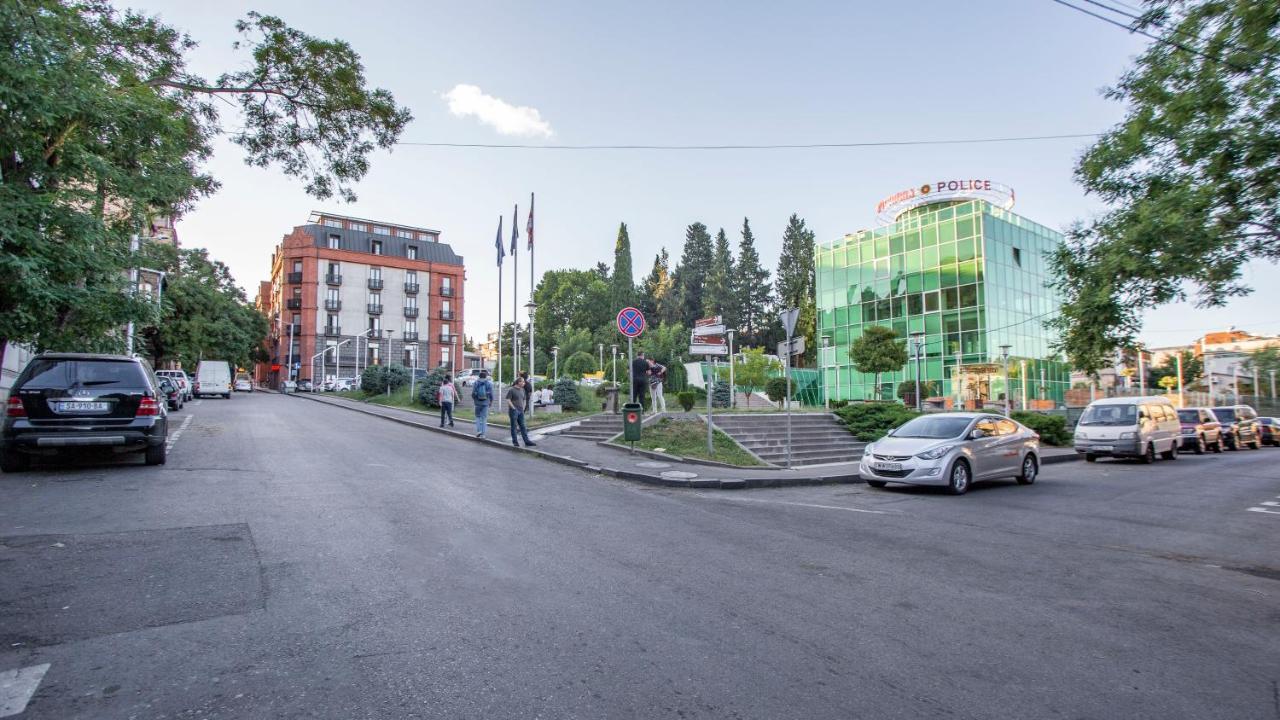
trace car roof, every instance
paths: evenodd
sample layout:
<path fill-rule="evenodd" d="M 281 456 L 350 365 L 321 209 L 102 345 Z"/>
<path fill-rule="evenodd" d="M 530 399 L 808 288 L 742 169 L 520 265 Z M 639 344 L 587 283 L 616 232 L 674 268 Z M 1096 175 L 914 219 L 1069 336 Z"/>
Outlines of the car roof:
<path fill-rule="evenodd" d="M 1124 397 L 1102 398 L 1093 401 L 1090 405 L 1138 404 L 1136 403 L 1150 403 L 1152 402 L 1172 405 L 1172 401 L 1168 398 L 1161 396 L 1134 396 L 1132 397 Z"/>
<path fill-rule="evenodd" d="M 43 353 L 37 356 L 37 359 L 68 360 L 94 360 L 117 361 L 129 361 L 140 362 L 139 358 L 123 355 L 95 353 L 77 353 L 61 352 L 59 353 Z"/>

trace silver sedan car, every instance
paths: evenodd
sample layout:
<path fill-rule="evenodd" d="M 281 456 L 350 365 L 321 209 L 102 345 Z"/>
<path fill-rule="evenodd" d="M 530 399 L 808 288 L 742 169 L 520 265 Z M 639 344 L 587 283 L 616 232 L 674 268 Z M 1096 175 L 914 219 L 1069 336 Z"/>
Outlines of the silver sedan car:
<path fill-rule="evenodd" d="M 892 431 L 883 438 L 867 445 L 860 463 L 859 474 L 872 487 L 881 488 L 890 482 L 917 485 L 944 486 L 953 494 L 964 494 L 974 481 L 1013 476 L 1021 484 L 1033 484 L 1039 468 L 1039 434 L 1014 421 L 998 415 L 956 412 L 927 415 L 915 418 Z"/>

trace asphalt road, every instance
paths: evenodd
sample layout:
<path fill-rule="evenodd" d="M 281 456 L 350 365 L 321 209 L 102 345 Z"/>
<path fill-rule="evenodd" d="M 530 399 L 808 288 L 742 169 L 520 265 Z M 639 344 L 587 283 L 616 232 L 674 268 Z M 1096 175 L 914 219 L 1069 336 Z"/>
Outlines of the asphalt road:
<path fill-rule="evenodd" d="M 1047 466 L 1036 485 L 980 484 L 962 498 L 927 489 L 875 490 L 861 485 L 746 491 L 663 490 L 613 480 L 310 402 L 261 393 L 189 404 L 174 420 L 192 416 L 163 467 L 86 463 L 0 477 L 0 711 L 24 688 L 36 688 L 20 718 L 1161 718 L 1277 719 L 1280 707 L 1280 506 L 1280 448 L 1189 458 L 1148 466 L 1108 462 Z"/>

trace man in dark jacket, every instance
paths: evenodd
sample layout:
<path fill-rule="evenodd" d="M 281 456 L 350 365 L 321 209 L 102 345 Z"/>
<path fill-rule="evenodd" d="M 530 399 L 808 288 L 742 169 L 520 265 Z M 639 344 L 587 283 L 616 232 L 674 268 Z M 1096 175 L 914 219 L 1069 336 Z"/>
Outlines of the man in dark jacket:
<path fill-rule="evenodd" d="M 648 385 L 648 377 L 650 370 L 650 366 L 644 352 L 638 352 L 631 364 L 631 402 L 636 402 L 645 405 Z"/>

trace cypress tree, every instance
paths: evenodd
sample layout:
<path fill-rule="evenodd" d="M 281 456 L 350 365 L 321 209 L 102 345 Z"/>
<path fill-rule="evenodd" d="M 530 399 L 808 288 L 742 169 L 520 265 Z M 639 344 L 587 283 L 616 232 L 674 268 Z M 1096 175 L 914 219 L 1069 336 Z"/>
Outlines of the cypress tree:
<path fill-rule="evenodd" d="M 694 321 L 702 317 L 705 282 L 711 266 L 713 253 L 711 238 L 705 225 L 700 222 L 695 222 L 687 227 L 685 241 L 681 261 L 674 274 L 675 291 L 679 310 L 679 321 L 686 326 L 692 326 Z"/>
<path fill-rule="evenodd" d="M 770 271 L 762 267 L 748 219 L 744 217 L 737 261 L 733 277 L 735 298 L 738 306 L 736 317 L 742 345 L 761 343 L 761 327 L 767 325 L 772 295 L 772 285 L 770 281 Z"/>
<path fill-rule="evenodd" d="M 632 305 L 635 301 L 635 289 L 632 268 L 631 248 L 627 228 L 625 222 L 620 224 L 615 245 L 615 249 L 613 269 L 610 281 L 610 299 L 615 312 Z"/>
<path fill-rule="evenodd" d="M 776 280 L 777 300 L 780 309 L 798 308 L 800 312 L 794 335 L 806 337 L 806 349 L 803 362 L 812 362 L 816 355 L 814 331 L 816 324 L 814 244 L 814 233 L 806 228 L 803 220 L 793 213 L 784 233 Z"/>
<path fill-rule="evenodd" d="M 655 257 L 651 271 L 643 282 L 642 288 L 641 309 L 652 324 L 656 326 L 664 322 L 673 323 L 679 321 L 674 309 L 673 282 L 669 268 L 669 255 L 664 246 Z"/>
<path fill-rule="evenodd" d="M 706 283 L 706 289 L 704 295 L 704 310 L 708 316 L 721 315 L 726 326 L 730 328 L 737 328 L 737 305 L 734 284 L 734 263 L 729 244 L 724 229 L 720 228 L 716 237 L 712 260 Z"/>

